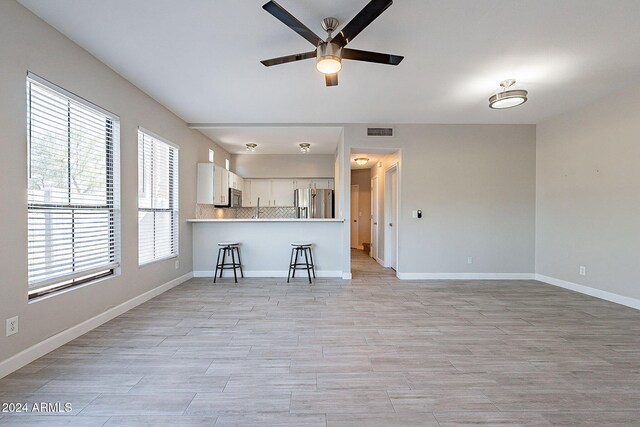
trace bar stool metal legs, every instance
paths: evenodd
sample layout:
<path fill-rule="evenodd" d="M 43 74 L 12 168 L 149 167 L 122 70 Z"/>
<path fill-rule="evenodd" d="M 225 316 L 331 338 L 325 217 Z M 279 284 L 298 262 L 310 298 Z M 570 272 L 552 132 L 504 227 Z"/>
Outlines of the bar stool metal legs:
<path fill-rule="evenodd" d="M 311 247 L 311 243 L 292 243 L 292 250 L 288 274 L 287 283 L 289 283 L 291 278 L 295 278 L 296 270 L 306 270 L 307 272 L 309 283 L 312 283 L 311 277 L 312 273 L 315 280 L 316 276 Z M 298 262 L 299 257 L 302 261 L 302 256 L 304 256 L 304 262 Z"/>
<path fill-rule="evenodd" d="M 235 283 L 237 283 L 237 273 L 236 269 L 239 268 L 242 279 L 244 277 L 242 267 L 239 249 L 239 243 L 234 242 L 232 243 L 219 243 L 219 249 L 214 274 L 214 284 L 218 276 L 218 270 L 220 273 L 219 277 L 222 278 L 224 269 L 233 269 L 234 279 Z M 229 254 L 231 258 L 231 262 L 227 264 L 226 259 L 227 254 Z M 236 254 L 237 256 L 237 262 L 236 259 Z"/>

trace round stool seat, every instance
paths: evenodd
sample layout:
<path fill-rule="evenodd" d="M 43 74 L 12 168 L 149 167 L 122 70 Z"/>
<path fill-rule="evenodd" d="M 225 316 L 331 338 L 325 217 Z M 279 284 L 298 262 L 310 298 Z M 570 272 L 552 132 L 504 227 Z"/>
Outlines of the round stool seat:
<path fill-rule="evenodd" d="M 310 242 L 292 242 L 291 245 L 295 247 L 308 247 L 312 246 L 312 243 Z"/>
<path fill-rule="evenodd" d="M 219 245 L 218 246 L 224 247 L 237 246 L 239 245 L 239 242 L 221 242 L 217 244 Z"/>

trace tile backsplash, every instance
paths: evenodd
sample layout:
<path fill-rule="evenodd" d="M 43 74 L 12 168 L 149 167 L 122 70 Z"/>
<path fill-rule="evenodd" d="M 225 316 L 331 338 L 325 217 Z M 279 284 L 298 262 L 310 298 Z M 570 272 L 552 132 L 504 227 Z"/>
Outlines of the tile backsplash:
<path fill-rule="evenodd" d="M 202 219 L 227 218 L 242 218 L 240 219 L 252 218 L 256 212 L 256 208 L 252 207 L 232 208 L 217 208 L 211 205 L 197 204 L 197 218 Z M 260 207 L 260 218 L 296 218 L 296 207 Z"/>

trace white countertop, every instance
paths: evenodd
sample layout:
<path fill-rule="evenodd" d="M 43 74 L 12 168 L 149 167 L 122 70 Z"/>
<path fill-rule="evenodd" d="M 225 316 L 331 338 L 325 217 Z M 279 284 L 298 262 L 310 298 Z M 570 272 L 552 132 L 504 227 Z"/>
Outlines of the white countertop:
<path fill-rule="evenodd" d="M 239 218 L 222 218 L 218 219 L 187 219 L 187 222 L 194 223 L 214 223 L 237 222 L 315 222 L 344 222 L 344 219 L 340 218 L 314 218 L 310 219 L 302 218 L 261 218 L 257 219 Z"/>

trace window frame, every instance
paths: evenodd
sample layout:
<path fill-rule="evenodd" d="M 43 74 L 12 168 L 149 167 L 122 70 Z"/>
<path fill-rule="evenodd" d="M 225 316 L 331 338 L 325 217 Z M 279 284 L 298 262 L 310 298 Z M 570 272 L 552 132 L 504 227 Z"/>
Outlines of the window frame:
<path fill-rule="evenodd" d="M 138 160 L 140 157 L 140 134 L 145 135 L 155 141 L 166 145 L 173 150 L 173 167 L 169 165 L 169 208 L 141 208 L 140 205 L 141 200 L 140 195 L 140 182 L 137 183 L 138 192 L 137 205 L 138 218 L 141 212 L 168 212 L 172 214 L 171 219 L 171 238 L 176 240 L 171 244 L 175 251 L 169 255 L 154 258 L 141 262 L 140 253 L 141 245 L 140 224 L 138 219 L 138 267 L 142 267 L 156 263 L 179 258 L 179 250 L 180 236 L 179 229 L 180 225 L 179 192 L 179 156 L 180 146 L 166 139 L 143 127 L 139 126 L 137 130 L 138 142 Z M 142 175 L 143 185 L 146 183 L 145 172 L 143 169 Z M 138 179 L 140 176 L 140 168 L 145 166 L 138 163 Z M 154 253 L 155 249 L 156 234 L 154 226 L 153 240 L 154 238 Z M 144 147 L 142 147 L 143 152 L 144 154 Z M 171 174 L 171 167 L 173 170 Z"/>
<path fill-rule="evenodd" d="M 32 83 L 41 86 L 66 100 L 68 122 L 72 121 L 72 102 L 105 117 L 105 161 L 104 165 L 105 183 L 105 204 L 87 203 L 72 203 L 70 183 L 71 175 L 69 166 L 68 187 L 69 203 L 33 201 L 27 196 L 27 225 L 31 221 L 30 217 L 32 213 L 45 211 L 71 211 L 72 224 L 69 228 L 73 237 L 80 232 L 75 225 L 75 215 L 83 209 L 108 211 L 109 232 L 107 253 L 111 261 L 107 264 L 75 272 L 77 262 L 74 245 L 72 248 L 72 256 L 69 263 L 72 273 L 54 275 L 34 282 L 27 278 L 27 296 L 29 301 L 34 300 L 119 274 L 121 260 L 120 243 L 120 184 L 119 163 L 120 133 L 120 118 L 115 114 L 98 106 L 87 100 L 31 72 L 27 72 L 26 85 L 27 167 L 27 192 L 29 192 L 33 164 L 32 115 Z M 67 129 L 67 140 L 71 140 L 71 125 Z M 71 163 L 71 150 L 67 155 L 67 163 Z M 31 237 L 28 233 L 28 248 L 32 242 Z M 28 260 L 27 267 L 30 272 L 31 265 Z"/>

